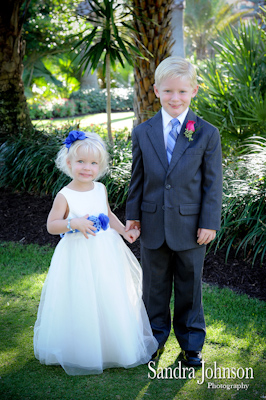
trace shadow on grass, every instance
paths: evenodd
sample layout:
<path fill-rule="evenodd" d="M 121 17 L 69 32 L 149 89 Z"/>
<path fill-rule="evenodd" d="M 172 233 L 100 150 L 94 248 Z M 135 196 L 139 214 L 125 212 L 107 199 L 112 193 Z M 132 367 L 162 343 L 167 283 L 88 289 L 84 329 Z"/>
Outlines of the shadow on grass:
<path fill-rule="evenodd" d="M 45 399 L 72 400 L 76 399 L 79 400 L 112 400 L 121 399 L 125 400 L 136 399 L 143 399 L 147 398 L 155 400 L 160 400 L 173 399 L 186 382 L 186 380 L 179 380 L 169 385 L 168 380 L 156 379 L 152 380 L 148 378 L 149 369 L 146 365 L 126 370 L 117 368 L 105 370 L 102 374 L 97 375 L 77 376 L 68 376 L 60 366 L 46 366 L 42 365 L 36 360 L 32 358 L 25 363 L 19 368 L 14 368 L 14 371 L 2 376 L 1 383 L 1 400 L 14 399 L 35 399 L 41 400 Z"/>
<path fill-rule="evenodd" d="M 183 371 L 180 376 L 180 349 L 172 331 L 166 345 L 166 349 L 152 370 L 146 365 L 130 369 L 108 369 L 99 375 L 77 376 L 68 376 L 60 366 L 44 366 L 34 358 L 33 347 L 33 327 L 36 319 L 41 290 L 53 250 L 44 250 L 38 246 L 32 246 L 8 244 L 1 247 L 0 282 L 0 327 L 1 331 L 0 354 L 0 388 L 1 400 L 53 399 L 62 400 L 118 400 L 140 400 L 144 399 L 157 400 L 198 400 L 259 399 L 266 395 L 266 303 L 243 295 L 239 295 L 228 289 L 221 289 L 205 284 L 203 290 L 203 300 L 206 318 L 207 332 L 206 342 L 203 351 L 205 367 L 214 370 L 215 365 L 219 368 L 253 368 L 254 379 L 235 379 L 231 378 L 217 379 L 206 377 L 202 384 L 198 383 L 202 378 L 202 370 L 197 369 L 194 376 L 189 376 L 189 371 Z M 226 389 L 208 389 L 208 383 L 232 385 L 244 383 L 249 385 L 248 390 Z M 176 376 L 170 377 L 176 367 Z"/>
<path fill-rule="evenodd" d="M 113 123 L 122 121 L 126 120 L 133 119 L 133 116 L 128 116 L 128 117 L 116 119 L 111 119 L 112 124 Z M 97 125 L 104 125 L 108 122 L 102 122 L 104 123 L 100 123 Z"/>

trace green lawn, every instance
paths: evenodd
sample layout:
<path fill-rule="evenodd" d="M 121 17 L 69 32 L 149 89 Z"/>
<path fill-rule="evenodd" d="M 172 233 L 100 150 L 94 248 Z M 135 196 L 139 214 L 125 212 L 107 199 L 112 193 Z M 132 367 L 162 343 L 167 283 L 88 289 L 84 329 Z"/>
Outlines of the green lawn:
<path fill-rule="evenodd" d="M 0 243 L 0 399 L 24 400 L 31 399 L 38 400 L 55 399 L 84 400 L 90 399 L 131 400 L 135 399 L 166 400 L 180 399 L 184 400 L 235 399 L 266 399 L 266 303 L 243 295 L 239 295 L 228 289 L 220 289 L 204 284 L 204 304 L 207 328 L 207 336 L 203 354 L 205 362 L 205 378 L 202 384 L 202 370 L 182 370 L 178 361 L 179 348 L 172 332 L 167 344 L 166 349 L 160 360 L 156 365 L 157 373 L 146 365 L 127 370 L 121 369 L 108 369 L 102 375 L 69 377 L 61 367 L 43 366 L 34 358 L 33 347 L 33 329 L 42 287 L 53 251 L 52 247 L 45 247 L 8 243 Z M 219 371 L 226 375 L 218 380 Z M 212 377 L 216 369 L 217 378 Z M 171 379 L 171 372 L 177 375 Z M 232 378 L 227 378 L 228 370 Z M 234 388 L 229 385 L 240 385 Z M 217 388 L 207 388 L 212 385 Z M 249 387 L 244 389 L 244 384 Z"/>
<path fill-rule="evenodd" d="M 32 121 L 34 125 L 40 128 L 44 128 L 51 125 L 58 128 L 64 125 L 75 125 L 79 123 L 80 129 L 85 129 L 92 124 L 97 124 L 95 125 L 106 127 L 107 125 L 107 113 L 101 113 L 99 114 L 93 114 L 79 117 L 69 118 L 62 118 L 43 120 L 36 120 Z M 118 130 L 126 127 L 131 131 L 133 124 L 134 112 L 119 112 L 111 114 L 112 129 Z"/>

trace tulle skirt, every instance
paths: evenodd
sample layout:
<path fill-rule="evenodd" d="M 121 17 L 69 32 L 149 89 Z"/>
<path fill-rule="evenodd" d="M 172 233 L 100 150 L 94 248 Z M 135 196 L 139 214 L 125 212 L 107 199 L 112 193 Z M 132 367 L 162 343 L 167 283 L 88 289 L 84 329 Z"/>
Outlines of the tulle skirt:
<path fill-rule="evenodd" d="M 61 365 L 68 375 L 80 375 L 101 373 L 105 368 L 118 367 L 130 368 L 148 362 L 152 354 L 157 350 L 158 344 L 152 333 L 142 298 L 142 272 L 138 261 L 115 230 L 108 227 L 107 231 L 101 231 L 87 239 L 80 233 L 66 234 L 56 247 L 42 292 L 37 318 L 34 329 L 34 352 L 37 359 L 42 363 L 48 365 Z"/>

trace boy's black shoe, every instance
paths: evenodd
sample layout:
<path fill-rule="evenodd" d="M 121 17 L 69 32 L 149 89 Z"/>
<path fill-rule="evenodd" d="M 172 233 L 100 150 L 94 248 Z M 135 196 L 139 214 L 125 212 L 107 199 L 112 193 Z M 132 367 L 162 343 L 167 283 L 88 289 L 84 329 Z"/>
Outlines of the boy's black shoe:
<path fill-rule="evenodd" d="M 185 364 L 189 366 L 201 367 L 202 363 L 202 355 L 200 351 L 186 351 L 182 350 L 182 360 L 184 363 Z"/>
<path fill-rule="evenodd" d="M 150 361 L 157 361 L 163 353 L 165 349 L 165 347 L 164 347 L 157 349 L 157 350 L 152 356 Z"/>

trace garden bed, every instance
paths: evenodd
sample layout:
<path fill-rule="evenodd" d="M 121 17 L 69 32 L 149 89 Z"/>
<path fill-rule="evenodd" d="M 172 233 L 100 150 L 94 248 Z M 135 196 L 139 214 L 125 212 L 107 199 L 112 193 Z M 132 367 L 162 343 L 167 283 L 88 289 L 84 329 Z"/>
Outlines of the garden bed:
<path fill-rule="evenodd" d="M 0 216 L 0 241 L 13 241 L 27 244 L 32 243 L 42 245 L 50 245 L 55 246 L 60 239 L 59 236 L 54 236 L 49 234 L 46 229 L 46 220 L 52 204 L 52 197 L 48 195 L 42 196 L 38 196 L 27 193 L 13 193 L 7 189 L 0 188 L 0 207 L 1 211 Z M 245 293 L 252 297 L 256 297 L 262 300 L 266 301 L 266 292 L 265 288 L 266 276 L 266 263 L 260 264 L 259 257 L 252 268 L 252 256 L 245 258 L 242 252 L 236 256 L 232 253 L 225 264 L 225 251 L 222 250 L 214 254 L 214 252 L 209 252 L 206 257 L 203 276 L 203 281 L 223 287 L 225 286 L 242 293 Z M 138 259 L 140 255 L 139 240 L 129 246 Z M 124 222 L 124 209 L 118 209 L 114 211 L 118 217 Z"/>

